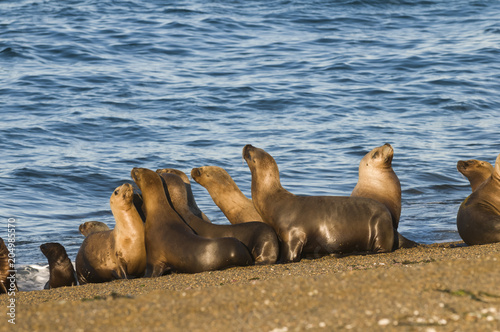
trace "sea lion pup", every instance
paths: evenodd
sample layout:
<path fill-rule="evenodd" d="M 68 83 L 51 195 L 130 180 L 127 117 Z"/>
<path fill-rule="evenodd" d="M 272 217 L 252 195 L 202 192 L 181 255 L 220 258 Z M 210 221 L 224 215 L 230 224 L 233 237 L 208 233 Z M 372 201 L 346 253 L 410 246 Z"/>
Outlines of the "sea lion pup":
<path fill-rule="evenodd" d="M 252 254 L 255 264 L 272 264 L 276 263 L 279 253 L 279 244 L 277 236 L 273 228 L 266 224 L 261 222 L 251 222 L 234 225 L 220 225 L 209 223 L 194 215 L 189 209 L 186 189 L 181 178 L 175 174 L 161 173 L 161 176 L 166 184 L 166 191 L 167 197 L 173 208 L 180 216 L 198 235 L 208 238 L 233 237 L 242 242 Z"/>
<path fill-rule="evenodd" d="M 247 144 L 243 149 L 243 157 L 251 170 L 252 178 L 251 190 L 253 203 L 265 222 L 274 228 L 281 242 L 280 258 L 281 262 L 299 261 L 302 254 L 320 254 L 366 252 L 390 252 L 394 244 L 394 233 L 390 211 L 383 204 L 371 199 L 360 197 L 321 196 L 297 196 L 287 191 L 281 186 L 278 167 L 273 157 L 263 150 Z"/>
<path fill-rule="evenodd" d="M 231 224 L 235 224 L 252 221 L 262 221 L 262 218 L 255 209 L 252 200 L 248 198 L 243 194 L 229 174 L 223 168 L 216 166 L 205 166 L 197 168 L 193 168 L 191 172 L 191 177 L 208 191 L 214 202 L 224 214 Z"/>
<path fill-rule="evenodd" d="M 140 277 L 144 274 L 146 263 L 146 252 L 144 236 L 144 225 L 133 203 L 133 189 L 131 184 L 126 183 L 116 189 L 110 197 L 110 205 L 116 222 L 114 230 L 98 232 L 90 234 L 84 240 L 78 252 L 76 259 L 76 268 L 79 284 L 107 282 L 116 279 Z"/>
<path fill-rule="evenodd" d="M 50 274 L 49 279 L 45 285 L 44 289 L 49 289 L 68 286 L 77 286 L 77 277 L 72 263 L 68 256 L 64 247 L 58 243 L 45 243 L 40 246 L 40 249 L 48 260 Z"/>
<path fill-rule="evenodd" d="M 145 232 L 147 255 L 147 263 L 145 277 L 158 277 L 168 270 L 191 273 L 221 269 L 233 266 L 243 266 L 253 264 L 252 258 L 248 250 L 241 242 L 234 238 L 227 238 L 209 239 L 196 235 L 193 231 L 172 208 L 168 202 L 160 176 L 151 170 L 143 168 L 133 168 L 130 175 L 142 192 L 146 217 L 146 228 Z"/>
<path fill-rule="evenodd" d="M 16 275 L 15 270 L 14 263 L 13 259 L 10 259 L 9 256 L 10 251 L 9 251 L 2 238 L 0 236 L 0 294 L 4 293 L 8 293 L 14 290 L 18 291 L 16 280 Z"/>
<path fill-rule="evenodd" d="M 494 171 L 489 178 L 461 203 L 457 216 L 457 226 L 459 234 L 465 243 L 469 245 L 483 244 L 500 242 L 500 155 L 498 155 L 495 164 Z"/>
<path fill-rule="evenodd" d="M 79 229 L 80 233 L 86 237 L 89 235 L 93 233 L 110 230 L 110 229 L 105 223 L 97 221 L 89 221 L 82 223 L 79 227 Z"/>
<path fill-rule="evenodd" d="M 391 213 L 392 221 L 398 240 L 395 244 L 395 248 L 409 248 L 418 246 L 419 244 L 406 238 L 397 232 L 401 213 L 401 186 L 398 178 L 392 167 L 392 163 L 394 151 L 391 145 L 386 143 L 382 146 L 374 148 L 363 157 L 359 165 L 359 176 L 358 181 L 351 194 L 352 197 L 363 197 L 373 199 L 385 205 Z"/>
<path fill-rule="evenodd" d="M 466 177 L 469 181 L 473 192 L 482 184 L 489 178 L 494 171 L 494 167 L 488 162 L 473 159 L 464 161 L 460 160 L 457 164 L 457 170 Z"/>
<path fill-rule="evenodd" d="M 169 173 L 177 175 L 181 178 L 185 185 L 187 193 L 188 205 L 191 212 L 196 216 L 208 222 L 211 222 L 209 218 L 200 210 L 196 203 L 192 190 L 190 181 L 187 175 L 183 172 L 179 170 L 171 168 L 166 168 L 162 169 L 158 169 L 155 171 L 159 174 L 164 173 Z"/>

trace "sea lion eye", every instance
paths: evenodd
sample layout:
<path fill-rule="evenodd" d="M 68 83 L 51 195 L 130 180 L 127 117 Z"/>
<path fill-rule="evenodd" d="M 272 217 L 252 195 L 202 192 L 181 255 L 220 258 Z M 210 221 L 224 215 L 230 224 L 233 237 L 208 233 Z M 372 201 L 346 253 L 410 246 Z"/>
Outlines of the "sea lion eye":
<path fill-rule="evenodd" d="M 114 195 L 118 195 L 119 194 L 119 190 L 115 190 L 114 193 Z"/>
<path fill-rule="evenodd" d="M 372 155 L 372 159 L 374 159 L 378 157 L 379 153 L 380 152 L 376 152 Z"/>

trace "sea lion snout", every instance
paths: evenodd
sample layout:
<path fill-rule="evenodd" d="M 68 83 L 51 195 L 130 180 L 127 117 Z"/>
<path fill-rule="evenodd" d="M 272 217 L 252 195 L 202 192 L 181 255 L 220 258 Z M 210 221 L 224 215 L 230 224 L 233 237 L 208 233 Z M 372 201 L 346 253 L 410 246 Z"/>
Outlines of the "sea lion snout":
<path fill-rule="evenodd" d="M 459 171 L 462 170 L 466 169 L 469 163 L 466 161 L 459 160 L 457 163 L 457 168 Z"/>

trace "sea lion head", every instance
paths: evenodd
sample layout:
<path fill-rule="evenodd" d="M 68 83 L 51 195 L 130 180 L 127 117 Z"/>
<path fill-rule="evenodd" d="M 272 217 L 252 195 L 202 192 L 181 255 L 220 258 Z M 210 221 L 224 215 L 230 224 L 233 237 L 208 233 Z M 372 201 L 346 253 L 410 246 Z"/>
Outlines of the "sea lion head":
<path fill-rule="evenodd" d="M 392 168 L 392 162 L 394 154 L 394 150 L 390 144 L 387 143 L 382 146 L 375 148 L 365 155 L 362 159 L 359 167 L 360 171 L 365 168 L 376 169 L 388 169 Z"/>
<path fill-rule="evenodd" d="M 161 179 L 157 173 L 145 168 L 133 168 L 131 172 L 131 176 L 134 181 L 142 191 L 145 187 L 148 187 L 156 184 L 161 183 Z"/>
<path fill-rule="evenodd" d="M 457 163 L 457 170 L 462 174 L 468 178 L 472 174 L 483 174 L 486 178 L 490 176 L 493 172 L 494 168 L 489 162 L 478 160 L 473 159 L 471 160 L 465 160 L 467 161 L 459 160 Z"/>
<path fill-rule="evenodd" d="M 227 171 L 220 167 L 216 166 L 204 166 L 197 168 L 193 168 L 191 172 L 191 176 L 196 182 L 205 187 L 210 183 L 216 183 L 219 185 L 232 185 L 233 181 Z"/>
<path fill-rule="evenodd" d="M 191 171 L 191 177 L 198 183 L 202 185 L 208 181 L 212 176 L 211 176 L 210 172 L 207 171 L 207 166 L 202 166 L 204 167 L 193 168 Z"/>
<path fill-rule="evenodd" d="M 114 190 L 110 198 L 110 205 L 123 208 L 127 208 L 133 205 L 133 187 L 130 183 L 125 183 Z"/>
<path fill-rule="evenodd" d="M 461 160 L 457 162 L 457 170 L 469 180 L 473 192 L 494 173 L 494 168 L 489 162 L 483 161 L 473 159 L 464 161 Z"/>
<path fill-rule="evenodd" d="M 161 175 L 163 173 L 167 173 L 174 174 L 178 176 L 182 179 L 184 183 L 189 184 L 190 184 L 190 182 L 188 176 L 182 171 L 176 169 L 170 168 L 165 168 L 161 169 L 157 169 L 156 172 L 157 173 Z"/>
<path fill-rule="evenodd" d="M 255 147 L 251 145 L 246 145 L 243 149 L 242 154 L 244 159 L 247 163 L 251 171 L 252 175 L 252 184 L 254 183 L 254 179 L 260 185 L 268 186 L 275 185 L 280 185 L 279 178 L 279 170 L 276 162 L 272 156 L 268 153 L 262 149 Z"/>
<path fill-rule="evenodd" d="M 82 223 L 79 227 L 79 229 L 80 233 L 86 237 L 90 234 L 97 232 L 110 230 L 108 226 L 105 223 L 97 221 L 89 221 Z"/>
<path fill-rule="evenodd" d="M 67 254 L 65 249 L 61 244 L 57 243 L 45 243 L 40 246 L 41 251 L 49 261 L 59 261 L 67 257 Z"/>

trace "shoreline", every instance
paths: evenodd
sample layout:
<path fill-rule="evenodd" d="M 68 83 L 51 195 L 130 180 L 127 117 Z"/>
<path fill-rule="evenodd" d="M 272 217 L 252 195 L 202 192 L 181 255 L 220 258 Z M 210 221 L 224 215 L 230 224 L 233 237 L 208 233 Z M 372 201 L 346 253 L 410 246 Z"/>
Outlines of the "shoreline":
<path fill-rule="evenodd" d="M 20 292 L 16 294 L 16 328 L 23 330 L 99 330 L 103 327 L 113 327 L 125 331 L 131 331 L 146 327 L 153 329 L 173 331 L 181 330 L 200 331 L 214 330 L 251 331 L 355 330 L 454 331 L 481 330 L 500 331 L 500 243 L 469 247 L 459 242 L 425 245 L 409 249 L 400 249 L 390 253 L 338 257 L 333 255 L 315 259 L 303 259 L 297 263 L 242 267 L 194 274 L 173 274 L 157 278 L 145 278 L 54 289 Z M 6 309 L 8 296 L 4 294 L 0 296 L 0 304 Z M 0 330 L 12 329 L 6 321 Z"/>

